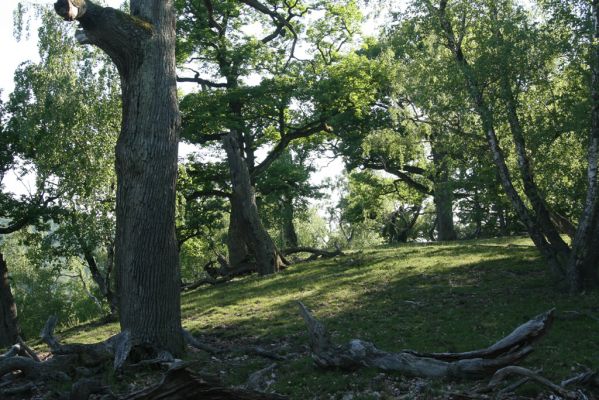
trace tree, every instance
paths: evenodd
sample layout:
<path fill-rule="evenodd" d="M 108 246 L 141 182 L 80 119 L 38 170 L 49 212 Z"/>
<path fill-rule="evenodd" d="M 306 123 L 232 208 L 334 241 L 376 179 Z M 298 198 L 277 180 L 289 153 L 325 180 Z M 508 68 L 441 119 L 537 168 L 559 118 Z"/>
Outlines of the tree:
<path fill-rule="evenodd" d="M 578 218 L 578 227 L 571 248 L 560 235 L 561 230 L 573 231 L 571 224 L 552 209 L 539 185 L 531 156 L 530 142 L 535 142 L 541 135 L 535 135 L 536 125 L 525 125 L 525 111 L 520 102 L 528 96 L 542 93 L 543 89 L 551 86 L 548 82 L 557 82 L 562 72 L 556 69 L 554 60 L 561 57 L 567 60 L 568 67 L 562 70 L 568 72 L 571 65 L 580 62 L 564 43 L 558 27 L 554 29 L 557 35 L 546 34 L 552 31 L 552 26 L 545 24 L 542 29 L 531 23 L 525 12 L 510 1 L 468 3 L 441 1 L 436 5 L 429 1 L 414 4 L 413 15 L 441 40 L 446 49 L 436 49 L 442 57 L 449 55 L 454 67 L 445 69 L 456 68 L 462 81 L 462 87 L 484 133 L 499 179 L 512 206 L 536 246 L 558 276 L 566 277 L 571 292 L 597 284 L 597 261 L 599 256 L 592 249 L 595 242 L 597 191 L 596 161 L 597 157 L 595 125 L 595 111 L 591 112 L 589 131 L 587 201 Z M 591 72 L 596 69 L 596 42 L 575 34 L 580 48 L 588 48 Z M 553 130 L 554 137 L 563 136 L 563 131 L 556 125 Z M 597 4 L 593 4 L 589 13 L 595 19 Z M 596 92 L 596 80 L 591 83 L 591 94 Z M 509 150 L 515 153 L 515 163 L 511 163 Z M 592 95 L 590 109 L 595 110 L 594 99 Z M 514 145 L 510 148 L 504 144 L 506 140 Z M 597 35 L 596 26 L 589 35 Z"/>
<path fill-rule="evenodd" d="M 180 283 L 177 245 L 175 235 L 175 187 L 177 171 L 177 152 L 179 119 L 176 88 L 175 53 L 175 13 L 172 1 L 146 0 L 131 0 L 129 14 L 85 0 L 60 0 L 55 3 L 56 13 L 68 21 L 77 20 L 83 29 L 76 35 L 80 43 L 96 45 L 109 55 L 119 71 L 122 89 L 123 118 L 121 130 L 116 147 L 117 196 L 116 211 L 115 263 L 119 296 L 119 322 L 123 331 L 129 330 L 134 345 L 145 345 L 157 350 L 164 350 L 180 355 L 184 348 L 180 317 Z"/>
<path fill-rule="evenodd" d="M 221 140 L 229 168 L 232 190 L 230 200 L 231 207 L 228 244 L 229 262 L 233 271 L 253 269 L 262 274 L 275 273 L 282 264 L 277 248 L 264 225 L 256 201 L 257 191 L 256 182 L 292 143 L 331 130 L 328 124 L 333 115 L 340 115 L 340 104 L 333 108 L 317 106 L 316 103 L 333 102 L 329 86 L 325 87 L 329 80 L 323 78 L 324 86 L 319 85 L 327 66 L 338 59 L 341 47 L 348 42 L 358 14 L 354 3 L 349 0 L 347 8 L 340 4 L 326 5 L 319 2 L 294 2 L 278 1 L 267 3 L 249 0 L 240 2 L 231 1 L 217 2 L 179 2 L 183 17 L 179 27 L 179 58 L 184 62 L 202 66 L 202 72 L 189 68 L 196 74 L 192 77 L 179 77 L 179 82 L 196 82 L 201 90 L 186 96 L 182 103 L 183 117 L 183 138 L 197 144 L 203 144 L 217 140 Z M 326 15 L 318 21 L 336 21 L 335 27 L 324 24 L 313 31 L 307 30 L 308 41 L 316 42 L 314 52 L 321 55 L 306 61 L 295 60 L 295 49 L 303 38 L 301 34 L 310 13 L 323 9 Z M 256 32 L 249 32 L 247 25 L 254 21 L 259 27 Z M 266 156 L 259 161 L 259 150 L 267 150 Z M 197 113 L 200 106 L 204 109 L 211 109 L 211 113 Z M 256 84 L 256 75 L 261 75 L 261 80 Z M 345 103 L 343 107 L 347 109 L 354 105 Z M 333 41 L 328 40 L 335 34 L 339 36 Z"/>
<path fill-rule="evenodd" d="M 114 148 L 120 124 L 120 89 L 117 70 L 99 49 L 79 47 L 72 36 L 72 27 L 62 23 L 57 15 L 44 7 L 35 8 L 41 22 L 38 37 L 40 61 L 23 63 L 15 73 L 15 88 L 7 105 L 10 116 L 6 127 L 14 137 L 15 155 L 20 158 L 31 176 L 35 175 L 51 197 L 54 210 L 51 229 L 41 242 L 46 255 L 45 263 L 66 264 L 70 258 L 78 258 L 85 264 L 98 288 L 100 299 L 104 298 L 112 317 L 116 317 L 116 299 L 112 287 L 112 267 L 113 263 L 115 178 L 114 173 Z"/>

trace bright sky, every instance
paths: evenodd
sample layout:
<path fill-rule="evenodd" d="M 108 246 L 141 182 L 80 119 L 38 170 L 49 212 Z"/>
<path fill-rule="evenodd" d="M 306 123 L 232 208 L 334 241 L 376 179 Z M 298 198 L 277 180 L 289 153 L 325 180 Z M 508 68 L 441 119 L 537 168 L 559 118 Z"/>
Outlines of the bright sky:
<path fill-rule="evenodd" d="M 37 35 L 36 28 L 32 26 L 31 34 L 29 40 L 16 41 L 13 35 L 13 13 L 20 1 L 18 0 L 0 0 L 0 52 L 3 56 L 3 60 L 0 63 L 0 87 L 3 99 L 6 99 L 8 95 L 12 90 L 14 86 L 13 81 L 13 74 L 18 65 L 24 61 L 37 59 L 36 37 Z M 27 2 L 31 3 L 47 5 L 51 7 L 54 1 L 50 0 L 35 0 Z M 106 0 L 107 4 L 114 7 L 118 7 L 122 2 L 121 0 Z"/>

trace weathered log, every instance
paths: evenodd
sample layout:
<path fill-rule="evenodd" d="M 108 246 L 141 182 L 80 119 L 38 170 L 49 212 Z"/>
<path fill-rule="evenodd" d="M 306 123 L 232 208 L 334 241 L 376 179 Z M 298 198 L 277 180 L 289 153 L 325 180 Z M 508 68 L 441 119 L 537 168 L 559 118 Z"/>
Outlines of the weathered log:
<path fill-rule="evenodd" d="M 252 390 L 233 388 L 224 388 L 221 384 L 210 379 L 206 379 L 188 369 L 184 363 L 168 371 L 161 382 L 154 386 L 126 396 L 121 400 L 189 400 L 193 399 L 212 400 L 282 400 L 287 398 L 276 394 L 264 393 Z"/>
<path fill-rule="evenodd" d="M 371 367 L 389 371 L 396 371 L 404 375 L 428 378 L 445 378 L 454 379 L 477 378 L 490 375 L 501 368 L 516 363 L 528 355 L 532 350 L 531 344 L 545 333 L 552 319 L 553 309 L 518 327 L 512 333 L 486 349 L 463 353 L 420 353 L 409 350 L 394 353 L 390 353 L 379 349 L 372 343 L 356 339 L 351 340 L 346 346 L 334 345 L 323 324 L 315 319 L 303 303 L 298 302 L 301 314 L 308 327 L 312 357 L 318 366 L 328 368 L 356 369 L 362 367 Z"/>

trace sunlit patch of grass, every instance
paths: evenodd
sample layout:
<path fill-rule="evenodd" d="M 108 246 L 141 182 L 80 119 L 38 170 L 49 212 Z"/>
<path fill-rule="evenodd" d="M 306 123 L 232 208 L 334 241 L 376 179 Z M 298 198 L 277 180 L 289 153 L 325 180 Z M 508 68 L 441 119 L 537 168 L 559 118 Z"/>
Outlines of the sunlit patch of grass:
<path fill-rule="evenodd" d="M 295 399 L 326 397 L 367 387 L 384 394 L 391 382 L 400 382 L 402 378 L 390 373 L 379 379 L 379 372 L 370 370 L 357 373 L 319 370 L 313 364 L 306 349 L 307 339 L 303 322 L 299 316 L 296 301 L 301 300 L 327 325 L 335 341 L 342 343 L 353 337 L 373 341 L 378 347 L 391 351 L 409 348 L 424 351 L 463 351 L 488 346 L 523 322 L 551 308 L 557 308 L 557 318 L 547 337 L 535 345 L 535 351 L 526 361 L 526 365 L 543 368 L 546 375 L 555 381 L 572 374 L 570 367 L 579 363 L 594 369 L 599 369 L 599 342 L 596 334 L 599 323 L 584 314 L 599 315 L 599 293 L 571 296 L 561 291 L 529 240 L 524 238 L 505 238 L 440 244 L 417 244 L 367 249 L 331 259 L 295 265 L 272 277 L 249 276 L 220 286 L 199 288 L 182 296 L 183 325 L 194 333 L 234 346 L 243 343 L 287 345 L 286 350 L 296 354 L 292 359 L 279 363 L 274 389 Z M 269 361 L 254 357 L 237 357 L 230 359 L 205 357 L 202 368 L 223 377 L 230 384 L 241 384 L 250 373 L 267 365 Z M 96 342 L 118 331 L 118 323 L 64 332 L 64 339 L 70 342 Z M 368 398 L 369 393 L 361 393 L 357 398 Z"/>

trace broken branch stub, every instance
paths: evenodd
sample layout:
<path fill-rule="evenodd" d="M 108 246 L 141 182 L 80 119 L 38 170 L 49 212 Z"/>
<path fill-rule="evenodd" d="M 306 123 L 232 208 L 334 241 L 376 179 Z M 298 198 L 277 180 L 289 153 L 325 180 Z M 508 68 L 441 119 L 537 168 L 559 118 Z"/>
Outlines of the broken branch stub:
<path fill-rule="evenodd" d="M 547 330 L 552 320 L 553 309 L 518 327 L 510 334 L 486 349 L 463 353 L 419 353 L 411 350 L 407 350 L 396 353 L 387 352 L 379 349 L 372 343 L 356 339 L 351 340 L 347 345 L 337 345 L 333 344 L 324 324 L 314 318 L 312 314 L 303 303 L 298 302 L 301 314 L 307 326 L 310 338 L 310 346 L 313 359 L 318 366 L 328 368 L 355 369 L 362 367 L 372 367 L 387 371 L 394 371 L 410 376 L 429 378 L 440 378 L 461 379 L 476 378 L 490 375 L 502 368 L 517 362 L 527 356 L 532 350 L 531 344 L 540 338 Z"/>

